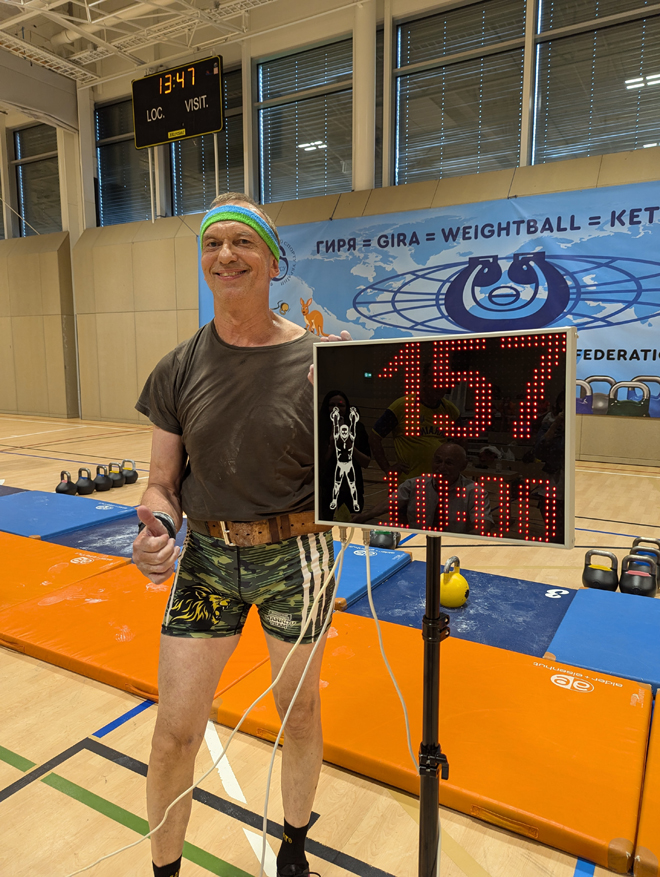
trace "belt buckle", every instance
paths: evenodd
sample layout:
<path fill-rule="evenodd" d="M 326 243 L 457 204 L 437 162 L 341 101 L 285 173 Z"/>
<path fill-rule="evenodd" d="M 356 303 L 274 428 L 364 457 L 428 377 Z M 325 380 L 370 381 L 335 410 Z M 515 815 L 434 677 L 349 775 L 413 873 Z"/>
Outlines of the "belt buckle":
<path fill-rule="evenodd" d="M 235 543 L 231 540 L 227 526 L 225 521 L 221 520 L 219 523 L 222 531 L 223 539 L 228 547 L 237 547 Z"/>

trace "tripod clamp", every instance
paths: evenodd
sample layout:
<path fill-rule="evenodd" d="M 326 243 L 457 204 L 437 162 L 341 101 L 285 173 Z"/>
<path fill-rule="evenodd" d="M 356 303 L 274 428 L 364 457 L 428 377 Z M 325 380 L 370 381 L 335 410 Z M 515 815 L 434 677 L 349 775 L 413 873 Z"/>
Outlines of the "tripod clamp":
<path fill-rule="evenodd" d="M 425 642 L 432 643 L 440 643 L 450 635 L 449 623 L 450 619 L 446 614 L 442 614 L 434 619 L 424 615 L 422 622 L 422 636 Z"/>
<path fill-rule="evenodd" d="M 419 772 L 420 776 L 435 777 L 440 773 L 442 779 L 447 780 L 449 776 L 449 765 L 447 757 L 443 754 L 439 744 L 426 744 L 422 743 L 420 747 L 419 756 Z"/>

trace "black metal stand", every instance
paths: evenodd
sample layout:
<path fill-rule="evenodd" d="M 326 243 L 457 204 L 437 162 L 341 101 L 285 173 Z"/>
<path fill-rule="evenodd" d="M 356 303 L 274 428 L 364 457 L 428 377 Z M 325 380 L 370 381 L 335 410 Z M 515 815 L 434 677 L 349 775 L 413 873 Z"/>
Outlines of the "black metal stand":
<path fill-rule="evenodd" d="M 426 613 L 423 620 L 424 656 L 423 721 L 423 736 L 419 754 L 420 794 L 419 877 L 437 877 L 439 866 L 438 858 L 439 836 L 439 773 L 446 781 L 450 767 L 438 741 L 439 725 L 440 644 L 449 634 L 449 618 L 440 609 L 441 537 L 427 536 L 426 545 Z"/>

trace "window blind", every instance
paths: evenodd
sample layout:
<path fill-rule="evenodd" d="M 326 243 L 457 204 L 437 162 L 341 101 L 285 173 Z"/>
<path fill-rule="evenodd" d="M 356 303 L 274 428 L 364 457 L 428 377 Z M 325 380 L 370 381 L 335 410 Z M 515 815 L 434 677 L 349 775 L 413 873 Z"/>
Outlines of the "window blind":
<path fill-rule="evenodd" d="M 95 115 L 96 128 L 98 180 L 98 205 L 100 226 L 151 219 L 151 205 L 149 179 L 149 164 L 147 150 L 138 150 L 134 147 L 132 101 L 128 99 L 113 104 L 97 107 Z M 106 140 L 126 134 L 124 139 L 111 142 Z"/>
<path fill-rule="evenodd" d="M 397 29 L 397 66 L 401 67 L 518 38 L 524 36 L 525 0 L 484 0 L 482 2 L 403 24 Z"/>
<path fill-rule="evenodd" d="M 260 102 L 282 96 L 282 104 L 259 109 L 260 194 L 262 203 L 350 191 L 352 187 L 352 89 L 295 100 L 298 91 L 344 81 L 352 77 L 352 40 L 346 40 L 259 65 L 258 78 L 258 91 Z"/>
<path fill-rule="evenodd" d="M 564 0 L 539 0 L 539 32 L 544 32 L 556 28 L 563 27 L 647 6 L 655 0 L 573 0 L 569 3 Z"/>
<path fill-rule="evenodd" d="M 14 148 L 16 160 L 23 163 L 15 164 L 18 201 L 18 211 L 21 216 L 20 225 L 21 237 L 62 231 L 59 172 L 57 155 L 39 159 L 39 155 L 46 155 L 57 151 L 57 133 L 53 127 L 46 125 L 39 125 L 14 131 Z"/>
<path fill-rule="evenodd" d="M 292 94 L 298 91 L 331 84 L 352 77 L 352 40 L 348 39 L 260 64 L 258 68 L 258 87 L 259 101 L 265 101 Z"/>
<path fill-rule="evenodd" d="M 434 70 L 398 77 L 396 92 L 396 185 L 447 176 L 468 174 L 517 166 L 519 157 L 523 63 L 522 49 L 450 65 Z"/>
<path fill-rule="evenodd" d="M 657 16 L 539 44 L 533 158 L 533 163 L 636 149 L 660 142 L 660 16 Z"/>

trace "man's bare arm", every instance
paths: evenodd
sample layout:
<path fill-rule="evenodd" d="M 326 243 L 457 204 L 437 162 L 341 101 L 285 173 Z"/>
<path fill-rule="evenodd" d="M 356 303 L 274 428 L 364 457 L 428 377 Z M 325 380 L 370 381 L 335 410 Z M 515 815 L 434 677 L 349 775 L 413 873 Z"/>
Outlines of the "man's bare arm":
<path fill-rule="evenodd" d="M 133 548 L 133 560 L 143 574 L 157 584 L 164 582 L 173 572 L 176 559 L 180 552 L 163 523 L 154 516 L 153 512 L 164 512 L 172 518 L 176 531 L 181 527 L 183 517 L 180 498 L 180 492 L 185 466 L 185 453 L 182 437 L 154 427 L 152 442 L 152 452 L 148 485 L 136 513 L 145 527 L 135 540 Z"/>

